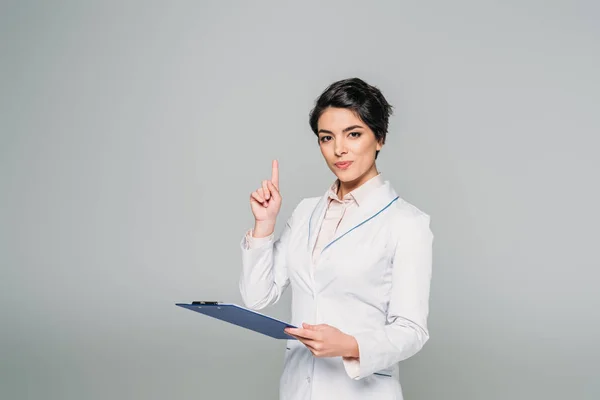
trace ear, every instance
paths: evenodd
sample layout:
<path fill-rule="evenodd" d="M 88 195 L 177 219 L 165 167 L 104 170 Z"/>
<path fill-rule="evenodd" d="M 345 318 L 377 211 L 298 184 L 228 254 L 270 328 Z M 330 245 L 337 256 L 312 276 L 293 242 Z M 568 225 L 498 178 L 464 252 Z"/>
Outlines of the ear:
<path fill-rule="evenodd" d="M 376 150 L 379 151 L 382 149 L 383 145 L 384 145 L 383 140 L 378 140 L 377 143 Z"/>

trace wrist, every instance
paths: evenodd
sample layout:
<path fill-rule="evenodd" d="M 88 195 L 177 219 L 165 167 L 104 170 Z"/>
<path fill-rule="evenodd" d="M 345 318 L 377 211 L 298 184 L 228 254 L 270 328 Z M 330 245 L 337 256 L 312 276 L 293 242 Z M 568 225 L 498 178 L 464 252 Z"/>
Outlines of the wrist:
<path fill-rule="evenodd" d="M 349 358 L 359 358 L 359 350 L 358 343 L 355 337 L 351 335 L 347 335 L 347 342 L 346 349 L 344 357 Z"/>
<path fill-rule="evenodd" d="M 270 235 L 274 232 L 275 225 L 275 221 L 255 221 L 255 224 L 252 233 L 252 237 L 257 238 L 261 238 L 266 237 Z"/>

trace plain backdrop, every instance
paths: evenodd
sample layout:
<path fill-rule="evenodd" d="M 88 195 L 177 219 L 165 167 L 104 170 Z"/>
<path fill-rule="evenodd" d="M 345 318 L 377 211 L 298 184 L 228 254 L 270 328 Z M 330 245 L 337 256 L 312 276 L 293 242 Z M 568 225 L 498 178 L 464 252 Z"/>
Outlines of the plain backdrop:
<path fill-rule="evenodd" d="M 600 325 L 599 309 L 600 138 L 600 6 L 594 1 L 339 1 L 335 2 L 153 1 L 14 1 L 0 5 L 0 399 L 276 399 L 285 344 L 176 307 L 173 303 L 204 299 L 239 302 L 238 279 L 241 266 L 240 239 L 253 222 L 247 197 L 270 173 L 271 159 L 279 159 L 283 204 L 276 232 L 302 197 L 320 196 L 333 181 L 308 124 L 308 114 L 319 94 L 334 80 L 357 76 L 380 88 L 394 107 L 387 144 L 378 158 L 378 168 L 404 198 L 430 215 L 435 236 L 429 343 L 418 355 L 400 364 L 406 400 L 600 399 L 598 372 Z M 280 303 L 264 311 L 279 318 L 289 318 L 288 292 Z"/>

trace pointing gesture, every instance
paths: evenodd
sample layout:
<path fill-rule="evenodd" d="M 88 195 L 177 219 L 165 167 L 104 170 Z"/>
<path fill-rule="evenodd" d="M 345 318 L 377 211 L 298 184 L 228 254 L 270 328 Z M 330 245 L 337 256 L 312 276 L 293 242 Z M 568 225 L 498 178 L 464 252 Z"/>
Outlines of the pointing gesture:
<path fill-rule="evenodd" d="M 278 191 L 279 189 L 279 173 L 278 162 L 277 160 L 273 160 L 272 165 L 272 172 L 271 181 L 276 188 Z"/>
<path fill-rule="evenodd" d="M 255 191 L 250 194 L 250 202 L 251 208 L 255 219 L 255 232 L 259 231 L 268 231 L 273 229 L 281 206 L 282 199 L 279 192 L 279 169 L 277 160 L 273 160 L 272 165 L 271 180 L 263 180 L 261 186 Z M 263 227 L 267 229 L 256 229 Z"/>

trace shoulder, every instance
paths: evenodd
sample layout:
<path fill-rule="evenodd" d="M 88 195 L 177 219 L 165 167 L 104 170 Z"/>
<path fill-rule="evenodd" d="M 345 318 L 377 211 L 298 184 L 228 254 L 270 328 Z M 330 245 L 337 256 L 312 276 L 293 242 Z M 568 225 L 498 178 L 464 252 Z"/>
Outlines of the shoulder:
<path fill-rule="evenodd" d="M 292 213 L 292 217 L 296 219 L 301 219 L 312 214 L 318 203 L 322 197 L 308 197 L 304 198 L 297 203 Z"/>
<path fill-rule="evenodd" d="M 398 218 L 418 219 L 422 219 L 429 220 L 431 216 L 413 204 L 400 197 L 393 204 L 393 211 L 394 215 Z"/>
<path fill-rule="evenodd" d="M 317 204 L 322 198 L 322 196 L 316 196 L 312 197 L 308 197 L 301 200 L 298 204 L 296 208 L 300 210 L 303 210 L 310 209 L 314 208 Z"/>
<path fill-rule="evenodd" d="M 399 233 L 405 232 L 414 235 L 419 233 L 424 234 L 432 234 L 430 227 L 430 222 L 431 218 L 429 214 L 425 212 L 413 204 L 400 197 L 397 198 L 392 207 L 392 215 L 393 225 Z"/>

